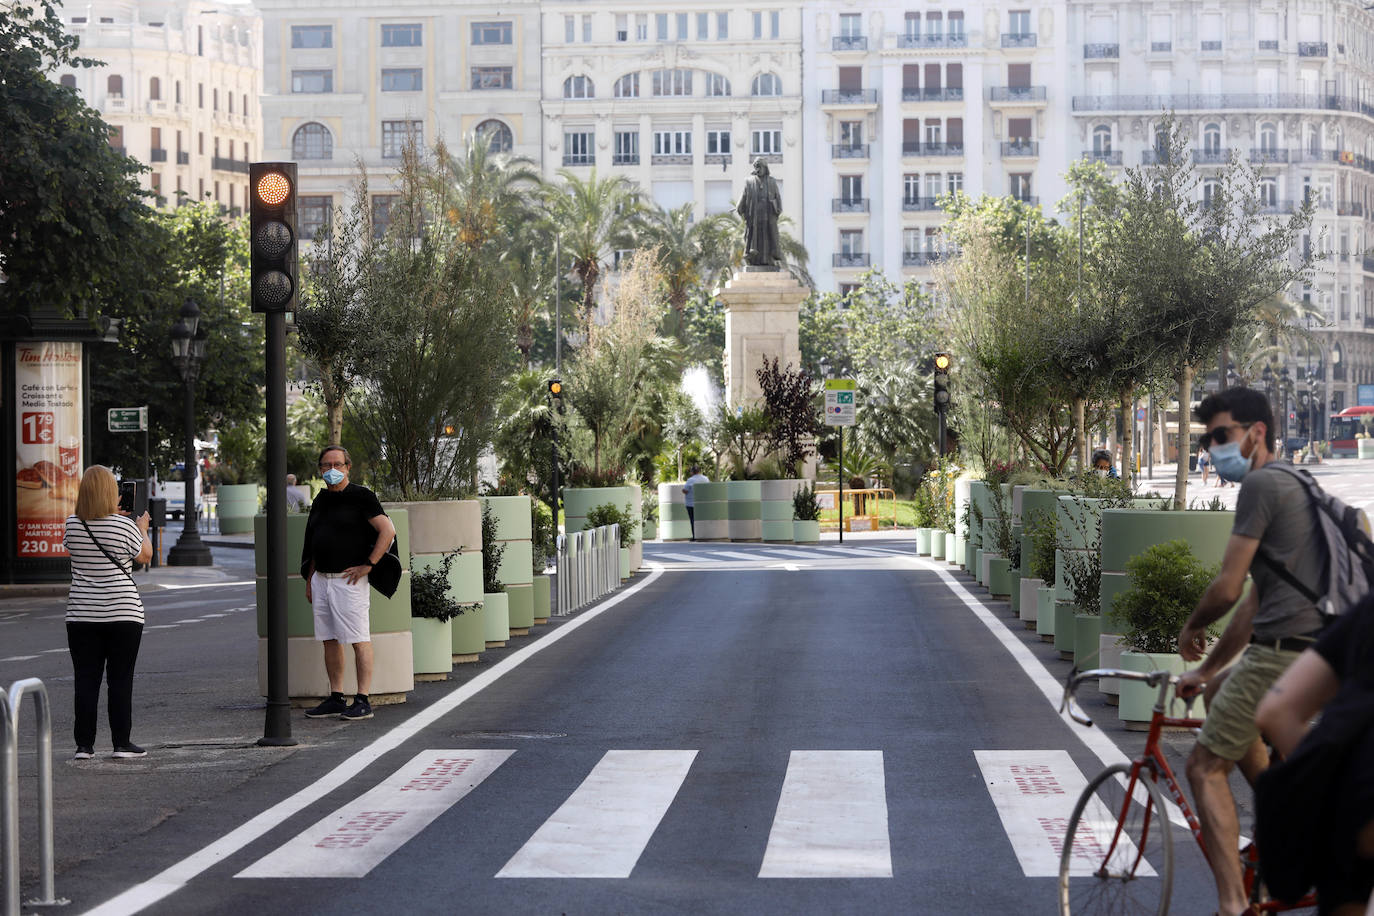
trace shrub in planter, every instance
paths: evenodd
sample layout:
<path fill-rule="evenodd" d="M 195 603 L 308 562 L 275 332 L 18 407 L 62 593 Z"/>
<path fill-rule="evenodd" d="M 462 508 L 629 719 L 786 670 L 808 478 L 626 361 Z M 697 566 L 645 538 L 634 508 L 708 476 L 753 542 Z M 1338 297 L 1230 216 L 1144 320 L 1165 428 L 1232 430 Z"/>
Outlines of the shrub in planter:
<path fill-rule="evenodd" d="M 504 586 L 498 577 L 505 546 L 498 538 L 498 526 L 497 521 L 489 505 L 484 505 L 482 509 L 481 527 L 482 544 L 483 591 L 488 594 L 496 594 L 504 592 Z"/>
<path fill-rule="evenodd" d="M 421 569 L 417 567 L 413 555 L 411 566 L 411 617 L 434 620 L 442 623 L 481 605 L 476 603 L 460 603 L 451 596 L 449 577 L 452 565 L 459 552 L 446 553 L 437 566 Z"/>
<path fill-rule="evenodd" d="M 1127 632 L 1123 638 L 1127 649 L 1138 653 L 1169 654 L 1177 651 L 1176 637 L 1219 568 L 1203 566 L 1194 555 L 1186 541 L 1180 539 L 1153 546 L 1127 562 L 1130 586 L 1114 598 L 1113 613 L 1126 624 Z M 1218 635 L 1215 624 L 1209 635 Z"/>
<path fill-rule="evenodd" d="M 551 560 L 555 557 L 557 549 L 557 530 L 552 513 L 548 506 L 537 499 L 531 499 L 532 571 L 535 576 L 544 574 Z"/>
<path fill-rule="evenodd" d="M 587 527 L 592 528 L 619 524 L 619 547 L 628 549 L 637 539 L 638 520 L 635 516 L 631 505 L 627 503 L 622 509 L 610 503 L 595 506 L 587 512 Z"/>
<path fill-rule="evenodd" d="M 1025 558 L 1027 576 L 1052 584 L 1056 574 L 1057 524 L 1056 513 L 1041 510 L 1031 513 L 1026 520 L 1026 529 L 1031 545 L 1031 555 Z"/>

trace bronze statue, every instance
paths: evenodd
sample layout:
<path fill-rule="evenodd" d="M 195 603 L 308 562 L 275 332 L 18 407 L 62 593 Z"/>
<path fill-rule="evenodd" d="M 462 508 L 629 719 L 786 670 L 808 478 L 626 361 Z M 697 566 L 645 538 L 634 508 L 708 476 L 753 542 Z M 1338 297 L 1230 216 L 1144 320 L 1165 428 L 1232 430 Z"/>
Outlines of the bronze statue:
<path fill-rule="evenodd" d="M 754 161 L 753 175 L 747 182 L 737 209 L 745 224 L 745 262 L 750 267 L 777 270 L 782 261 L 779 241 L 778 222 L 781 211 L 781 199 L 776 180 L 771 178 L 767 163 L 761 158 Z"/>

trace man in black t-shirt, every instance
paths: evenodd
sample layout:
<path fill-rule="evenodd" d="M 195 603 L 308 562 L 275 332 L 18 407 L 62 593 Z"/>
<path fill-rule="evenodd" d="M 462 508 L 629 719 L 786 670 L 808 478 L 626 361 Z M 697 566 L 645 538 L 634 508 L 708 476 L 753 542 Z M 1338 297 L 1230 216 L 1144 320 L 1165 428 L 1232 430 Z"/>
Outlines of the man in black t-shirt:
<path fill-rule="evenodd" d="M 315 638 L 323 642 L 325 664 L 331 692 L 329 697 L 305 714 L 311 718 L 341 717 L 346 720 L 372 718 L 369 694 L 373 663 L 369 623 L 369 573 L 390 547 L 395 537 L 395 528 L 373 491 L 348 481 L 351 461 L 345 448 L 330 445 L 320 454 L 319 467 L 327 486 L 314 500 L 306 526 L 300 572 L 306 582 L 306 597 L 313 605 Z M 343 695 L 344 643 L 353 644 L 358 689 L 352 704 L 345 704 Z"/>

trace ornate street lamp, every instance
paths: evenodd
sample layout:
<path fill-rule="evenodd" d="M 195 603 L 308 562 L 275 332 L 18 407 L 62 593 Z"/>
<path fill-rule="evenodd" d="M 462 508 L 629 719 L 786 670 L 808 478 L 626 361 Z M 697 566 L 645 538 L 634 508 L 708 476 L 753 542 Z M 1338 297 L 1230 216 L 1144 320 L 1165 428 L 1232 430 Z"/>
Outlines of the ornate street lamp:
<path fill-rule="evenodd" d="M 183 533 L 168 553 L 167 564 L 173 566 L 210 566 L 213 561 L 209 548 L 201 540 L 197 525 L 198 510 L 196 496 L 198 471 L 195 442 L 195 384 L 205 352 L 207 335 L 206 329 L 200 320 L 200 310 L 194 301 L 188 298 L 181 309 L 179 318 L 171 330 L 171 338 L 173 361 L 184 383 L 184 419 L 185 433 L 184 470 L 185 498 L 183 516 Z"/>

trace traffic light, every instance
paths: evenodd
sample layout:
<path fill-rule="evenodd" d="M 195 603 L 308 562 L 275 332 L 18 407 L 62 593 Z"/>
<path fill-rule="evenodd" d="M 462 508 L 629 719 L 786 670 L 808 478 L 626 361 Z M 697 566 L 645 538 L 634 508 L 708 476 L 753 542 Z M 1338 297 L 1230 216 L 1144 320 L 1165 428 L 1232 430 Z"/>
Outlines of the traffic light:
<path fill-rule="evenodd" d="M 294 312 L 297 299 L 297 239 L 296 164 L 292 162 L 250 163 L 250 198 L 251 308 L 253 312 Z"/>
<path fill-rule="evenodd" d="M 934 387 L 933 396 L 935 409 L 942 414 L 947 410 L 950 401 L 949 382 L 949 371 L 951 360 L 949 353 L 937 353 L 934 358 L 934 372 L 933 377 Z"/>
<path fill-rule="evenodd" d="M 561 379 L 550 379 L 547 383 L 547 388 L 550 396 L 555 399 L 561 399 L 563 395 L 563 387 Z"/>

